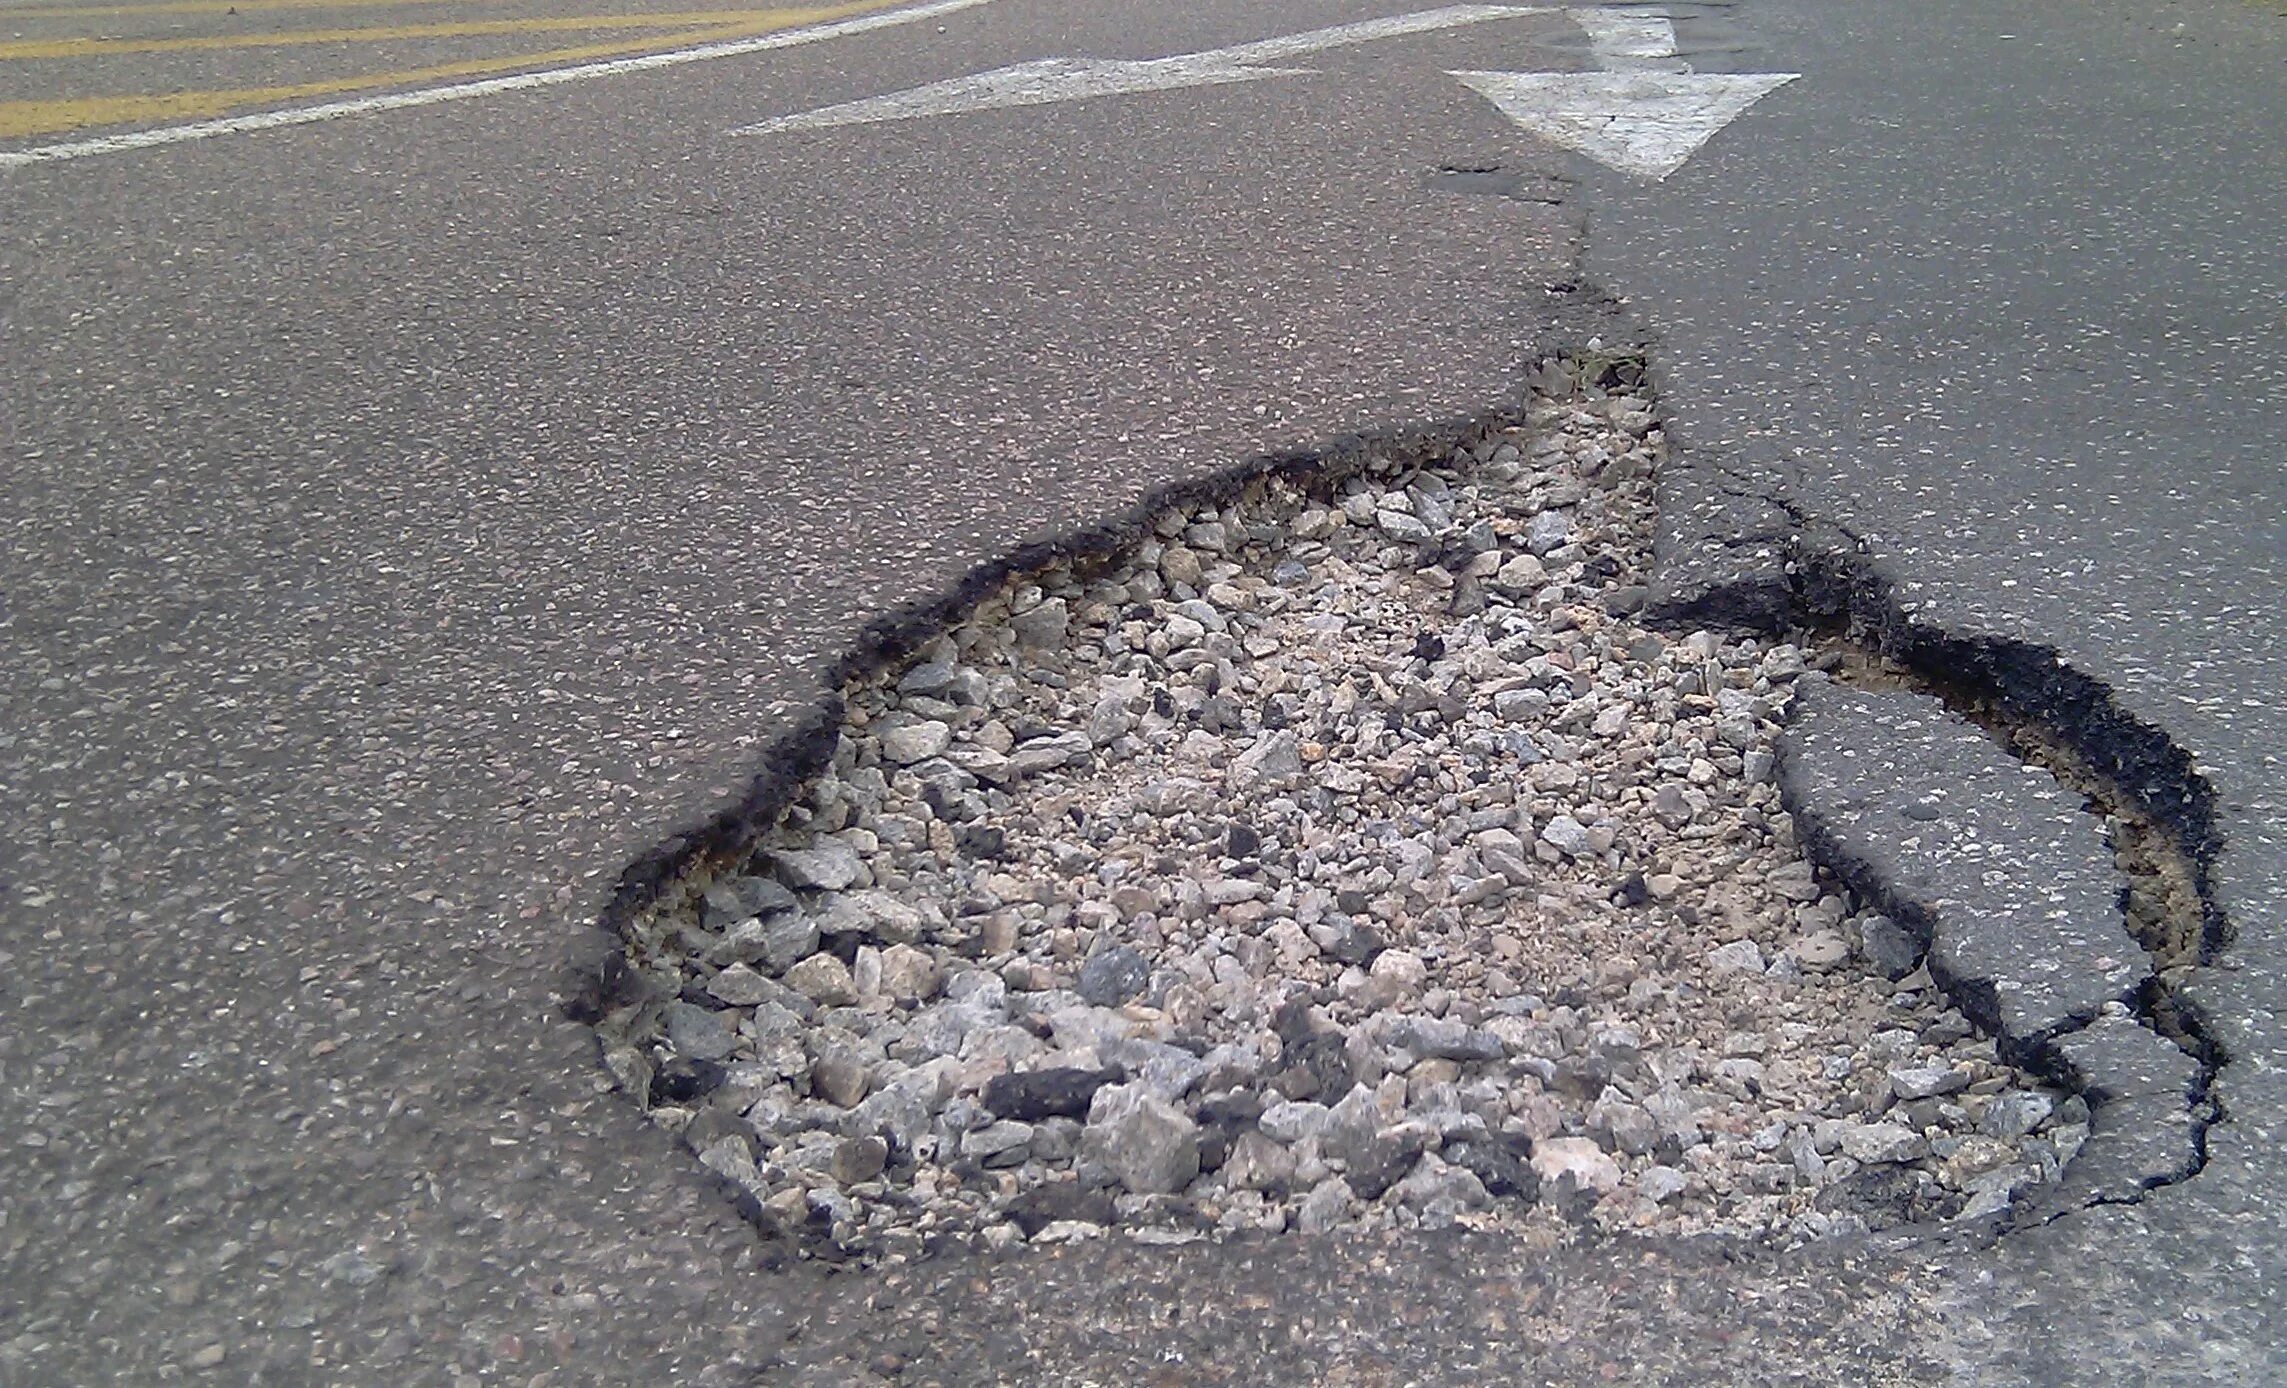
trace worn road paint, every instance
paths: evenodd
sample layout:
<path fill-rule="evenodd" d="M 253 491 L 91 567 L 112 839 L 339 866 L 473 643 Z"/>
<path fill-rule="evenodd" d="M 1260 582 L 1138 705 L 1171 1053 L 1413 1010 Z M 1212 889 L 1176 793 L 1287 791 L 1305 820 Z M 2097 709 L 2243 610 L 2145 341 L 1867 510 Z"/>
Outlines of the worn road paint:
<path fill-rule="evenodd" d="M 247 133 L 562 85 L 804 45 L 928 19 L 988 4 L 993 0 L 930 0 L 926 3 L 886 12 L 875 12 L 760 36 L 471 82 L 155 128 L 0 153 L 0 170 L 136 150 L 238 133 Z"/>
<path fill-rule="evenodd" d="M 1677 58 L 1674 26 L 1668 18 L 1620 9 L 1585 8 L 1566 11 L 1590 37 L 1593 56 L 1601 71 L 1586 73 L 1456 71 L 1450 74 L 1477 91 L 1522 128 L 1622 172 L 1657 182 L 1681 167 L 1700 146 L 1770 91 L 1799 78 L 1799 74 L 1697 74 Z"/>
<path fill-rule="evenodd" d="M 1250 67 L 1177 58 L 1140 61 L 1115 61 L 1050 58 L 1012 66 L 880 97 L 829 107 L 736 130 L 732 134 L 758 134 L 973 112 L 996 108 L 1046 104 L 1129 93 L 1238 82 L 1300 73 L 1298 69 Z"/>
<path fill-rule="evenodd" d="M 53 134 L 105 125 L 143 124 L 226 116 L 235 111 L 362 91 L 479 77 L 660 52 L 699 42 L 721 42 L 773 29 L 701 30 L 462 60 L 420 68 L 362 72 L 344 77 L 243 88 L 201 89 L 163 93 L 0 102 L 0 139 Z"/>
<path fill-rule="evenodd" d="M 240 15 L 277 10 L 308 9 L 350 9 L 368 7 L 396 8 L 456 3 L 460 0 L 156 0 L 152 3 L 105 3 L 50 5 L 14 8 L 0 7 L 0 14 L 11 20 L 22 18 L 55 19 L 213 14 L 218 15 Z"/>
<path fill-rule="evenodd" d="M 1043 59 L 758 123 L 730 132 L 743 135 L 813 129 L 1087 99 L 1096 97 L 1307 74 L 1309 70 L 1262 65 L 1327 49 L 1541 13 L 1547 8 L 1498 5 L 1459 5 L 1318 29 L 1225 48 L 1147 60 Z"/>
<path fill-rule="evenodd" d="M 696 44 L 713 44 L 787 30 L 799 20 L 728 26 L 619 39 L 537 51 L 523 50 L 492 57 L 462 59 L 418 68 L 358 72 L 346 76 L 244 88 L 198 89 L 152 94 L 0 101 L 0 139 L 53 134 L 104 125 L 145 124 L 229 116 L 232 112 L 360 92 L 478 78 L 677 50 Z M 831 17 L 831 10 L 811 17 Z"/>
<path fill-rule="evenodd" d="M 1589 36 L 1593 54 L 1599 68 L 1606 70 L 1689 71 L 1676 57 L 1676 37 L 1672 20 L 1664 16 L 1603 8 L 1575 8 L 1566 12 Z"/>
<path fill-rule="evenodd" d="M 711 11 L 573 15 L 279 31 L 164 38 L 81 37 L 0 42 L 0 61 L 102 58 L 117 55 L 313 45 L 336 45 L 422 39 L 507 36 L 636 28 L 698 30 L 772 22 L 772 10 L 721 10 Z M 783 25 L 785 12 L 782 8 L 775 15 Z"/>
<path fill-rule="evenodd" d="M 1703 143 L 1764 95 L 1797 78 L 1798 74 L 1705 74 L 1648 72 L 1522 73 L 1456 71 L 1453 75 L 1489 100 L 1519 126 L 1624 173 L 1655 181 L 1674 173 Z"/>

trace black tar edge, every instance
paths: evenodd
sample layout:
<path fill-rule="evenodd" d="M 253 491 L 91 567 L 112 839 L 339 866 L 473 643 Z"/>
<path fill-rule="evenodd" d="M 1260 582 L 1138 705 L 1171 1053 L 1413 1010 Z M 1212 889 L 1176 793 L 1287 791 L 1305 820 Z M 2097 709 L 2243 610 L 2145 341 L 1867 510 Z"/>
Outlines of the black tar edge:
<path fill-rule="evenodd" d="M 1080 567 L 1111 560 L 1146 537 L 1163 514 L 1227 502 L 1268 480 L 1327 495 L 1354 475 L 1406 471 L 1472 448 L 1523 420 L 1522 398 L 1515 405 L 1423 427 L 1351 434 L 1315 449 L 1260 456 L 1216 473 L 1163 485 L 1110 519 L 1026 543 L 970 569 L 950 587 L 874 619 L 850 648 L 827 665 L 819 681 L 825 691 L 764 752 L 738 800 L 656 843 L 626 868 L 596 927 L 574 942 L 555 989 L 563 1016 L 589 1025 L 639 997 L 642 985 L 625 958 L 625 943 L 632 923 L 693 882 L 735 864 L 750 854 L 759 836 L 831 762 L 845 713 L 842 691 L 872 679 L 910 658 L 928 641 L 958 625 L 976 608 L 1017 580 L 1063 563 Z M 1575 379 L 1592 385 L 1633 383 L 1642 358 L 1634 352 L 1550 351 L 1541 356 L 1533 380 Z"/>
<path fill-rule="evenodd" d="M 2133 807 L 2171 839 L 2190 864 L 2199 906 L 2200 959 L 2206 962 L 2230 939 L 2231 925 L 2212 891 L 2213 866 L 2222 846 L 2213 788 L 2169 735 L 2125 710 L 2107 686 L 2067 663 L 2053 646 L 1984 634 L 1958 635 L 1916 619 L 1897 599 L 1895 581 L 1857 536 L 1775 492 L 1688 463 L 1660 477 L 1655 598 L 1646 615 L 1670 625 L 1717 624 L 1776 633 L 1812 628 L 1841 629 L 1849 643 L 1908 671 L 1916 689 L 1975 722 L 2010 721 L 2037 726 L 2058 738 L 2117 802 Z M 2155 973 L 2136 1010 L 2198 1060 L 2199 1072 L 2184 1101 L 2193 1118 L 2194 1160 L 2180 1180 L 2196 1176 L 2207 1160 L 2207 1127 L 2224 1119 L 2213 1081 L 2229 1059 L 2194 997 Z M 1814 832 L 1805 839 L 1806 852 L 1868 900 L 1915 923 L 1918 915 L 1904 894 Z M 2077 1088 L 2072 1068 L 2052 1045 L 2038 1045 L 2015 1060 L 2053 1083 Z M 1992 1002 L 1938 980 L 1959 1007 L 1990 1033 Z M 2063 1211 L 2037 1212 L 2043 1222 Z"/>

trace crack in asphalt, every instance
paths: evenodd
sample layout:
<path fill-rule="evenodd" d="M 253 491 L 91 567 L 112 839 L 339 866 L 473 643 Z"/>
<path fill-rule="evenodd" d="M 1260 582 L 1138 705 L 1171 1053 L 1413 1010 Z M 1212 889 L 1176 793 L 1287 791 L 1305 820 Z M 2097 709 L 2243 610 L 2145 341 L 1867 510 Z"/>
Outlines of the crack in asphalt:
<path fill-rule="evenodd" d="M 1917 622 L 1898 603 L 1855 531 L 1721 467 L 1716 469 L 1740 488 L 1729 494 L 1772 505 L 1793 523 L 1785 533 L 1732 539 L 1732 545 L 1778 545 L 1786 556 L 1787 626 L 1819 628 L 1865 663 L 1987 728 L 2013 752 L 2089 798 L 2096 811 L 2182 858 L 2197 914 L 2197 959 L 2209 958 L 2228 933 L 2207 885 L 2208 867 L 2220 842 L 2213 825 L 2213 792 L 2167 736 L 2119 711 L 2107 690 L 2034 645 L 1952 635 Z M 894 663 L 1015 576 L 1055 563 L 1102 556 L 1126 546 L 1161 513 L 1231 495 L 1273 475 L 1325 485 L 1375 458 L 1449 450 L 1506 424 L 1506 416 L 1489 415 L 1398 437 L 1358 438 L 1326 451 L 1269 458 L 1156 492 L 1118 517 L 1075 534 L 1025 545 L 973 571 L 952 589 L 880 619 L 835 665 L 828 688 L 845 688 Z M 830 694 L 770 752 L 742 802 L 711 822 L 673 835 L 627 869 L 593 957 L 576 965 L 564 995 L 566 1015 L 592 1024 L 643 991 L 622 944 L 627 928 L 680 888 L 731 861 L 826 762 L 842 715 L 840 698 Z M 2203 1021 L 2165 976 L 2183 963 L 2128 929 L 2156 966 L 2132 1001 L 2136 1016 L 2196 1059 L 2200 1069 L 2185 1099 L 2192 1157 L 2182 1171 L 2149 1180 L 2134 1195 L 2084 1191 L 2076 1204 L 2020 1204 L 1996 1221 L 1995 1235 L 2047 1224 L 2076 1210 L 2140 1201 L 2151 1190 L 2190 1180 L 2207 1165 L 2207 1130 L 2224 1116 L 2213 1082 L 2225 1058 Z M 2052 1044 L 2098 1020 L 2093 1012 L 2026 1039 L 2026 1065 L 2067 1088 L 2087 1089 Z M 1643 369 L 1641 352 L 1598 348 L 1584 354 L 1618 378 Z M 2164 768 L 2170 778 L 2130 790 L 2121 767 Z M 1848 541 L 1818 547 L 1811 537 Z M 2137 892 L 2122 891 L 2124 911 Z M 2092 1109 L 2107 1100 L 2089 1092 Z"/>
<path fill-rule="evenodd" d="M 2104 684 L 2071 667 L 2051 647 L 2003 638 L 1953 634 L 1916 619 L 1896 598 L 1866 540 L 1845 524 L 1719 463 L 1700 465 L 1739 485 L 1720 487 L 1723 494 L 1773 506 L 1793 521 L 1791 534 L 1709 537 L 1728 550 L 1779 544 L 1784 554 L 1786 611 L 1760 609 L 1755 594 L 1712 587 L 1681 606 L 1690 613 L 1721 609 L 1762 615 L 1749 626 L 1820 628 L 1836 657 L 1863 662 L 1857 673 L 1930 698 L 1984 730 L 2015 757 L 2050 774 L 2108 823 L 2108 837 L 2124 879 L 2122 932 L 2152 959 L 2153 972 L 2125 1002 L 2141 1021 L 2192 1057 L 2199 1067 L 2185 1097 L 2192 1159 L 2181 1172 L 2144 1180 L 2136 1194 L 2094 1193 L 2062 1208 L 2015 1210 L 2007 1229 L 2038 1227 L 2087 1208 L 2140 1203 L 2150 1192 L 2194 1179 L 2208 1164 L 2208 1131 L 2227 1117 L 2215 1080 L 2230 1058 L 2179 986 L 2186 969 L 2211 960 L 2231 936 L 2229 922 L 2209 885 L 2219 848 L 2214 790 L 2167 734 L 2124 711 Z M 2055 1044 L 2097 1020 L 2080 1015 L 2028 1039 L 2027 1063 L 2062 1085 L 2078 1087 Z M 2152 879 L 2173 876 L 2182 901 Z M 1848 545 L 1817 543 L 1835 535 Z"/>

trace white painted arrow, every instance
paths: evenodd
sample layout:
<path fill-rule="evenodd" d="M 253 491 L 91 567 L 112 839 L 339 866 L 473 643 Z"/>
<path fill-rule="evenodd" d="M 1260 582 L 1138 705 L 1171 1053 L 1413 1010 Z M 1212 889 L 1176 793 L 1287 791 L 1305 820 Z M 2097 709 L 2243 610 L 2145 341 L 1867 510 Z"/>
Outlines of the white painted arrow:
<path fill-rule="evenodd" d="M 1331 48 L 1542 13 L 1546 7 L 1464 4 L 1323 28 L 1225 48 L 1147 60 L 1043 59 L 770 120 L 731 133 L 760 134 L 980 111 L 994 108 L 1044 104 L 1122 94 L 1308 74 L 1309 70 L 1263 65 Z"/>
<path fill-rule="evenodd" d="M 1662 180 L 1681 166 L 1699 147 L 1761 97 L 1799 76 L 1793 73 L 1752 75 L 1628 72 L 1561 74 L 1463 71 L 1451 74 L 1483 95 L 1521 127 L 1625 173 L 1652 180 Z"/>
<path fill-rule="evenodd" d="M 1702 144 L 1766 94 L 1798 78 L 1799 74 L 1696 74 L 1677 58 L 1673 25 L 1669 19 L 1630 11 L 1594 8 L 1567 11 L 1588 33 L 1600 72 L 1580 73 L 1458 71 L 1451 74 L 1481 94 L 1519 126 L 1623 172 L 1657 181 L 1676 171 Z"/>

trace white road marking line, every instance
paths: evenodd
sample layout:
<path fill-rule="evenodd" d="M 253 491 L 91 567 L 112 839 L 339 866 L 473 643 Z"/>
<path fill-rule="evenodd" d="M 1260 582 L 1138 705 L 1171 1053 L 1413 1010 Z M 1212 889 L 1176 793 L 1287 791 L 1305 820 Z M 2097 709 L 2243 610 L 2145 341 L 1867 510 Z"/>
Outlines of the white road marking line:
<path fill-rule="evenodd" d="M 1665 16 L 1604 8 L 1575 8 L 1566 12 L 1590 37 L 1592 52 L 1600 69 L 1608 70 L 1638 70 L 1689 71 L 1676 57 L 1676 37 L 1672 20 Z"/>
<path fill-rule="evenodd" d="M 1142 61 L 1043 59 L 770 121 L 732 131 L 733 135 L 762 134 L 973 112 L 995 108 L 1040 105 L 1112 95 L 1200 85 L 1232 83 L 1300 73 L 1298 69 L 1247 67 L 1212 61 L 1201 55 Z"/>
<path fill-rule="evenodd" d="M 1457 5 L 1340 25 L 1219 49 L 1146 60 L 1042 59 L 766 121 L 730 132 L 735 135 L 775 133 L 1078 100 L 1110 95 L 1249 81 L 1276 76 L 1307 75 L 1310 70 L 1259 65 L 1337 47 L 1547 12 L 1546 8 L 1502 5 Z"/>
<path fill-rule="evenodd" d="M 931 0 L 909 8 L 865 15 L 753 38 L 451 85 L 182 124 L 11 151 L 0 151 L 0 168 L 20 167 L 155 147 L 237 133 L 246 133 L 523 91 L 800 46 L 919 21 L 987 4 L 992 0 Z"/>
<path fill-rule="evenodd" d="M 1334 48 L 1420 33 L 1445 30 L 1548 12 L 1546 7 L 1525 7 L 1506 5 L 1464 4 L 1326 27 L 1210 51 L 1242 64 L 1269 62 Z"/>
<path fill-rule="evenodd" d="M 1578 73 L 1456 71 L 1450 74 L 1484 96 L 1520 127 L 1620 171 L 1657 182 L 1676 171 L 1704 143 L 1767 93 L 1799 78 L 1799 74 L 1697 74 L 1677 58 L 1673 21 L 1655 14 L 1598 7 L 1566 11 L 1587 32 L 1600 72 Z"/>

